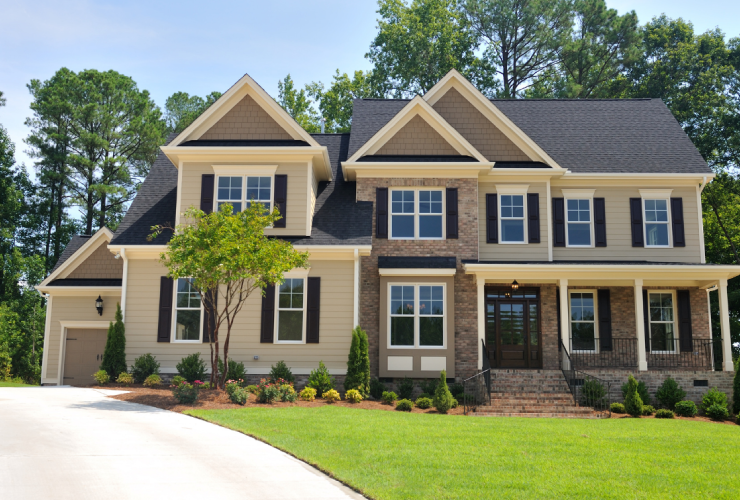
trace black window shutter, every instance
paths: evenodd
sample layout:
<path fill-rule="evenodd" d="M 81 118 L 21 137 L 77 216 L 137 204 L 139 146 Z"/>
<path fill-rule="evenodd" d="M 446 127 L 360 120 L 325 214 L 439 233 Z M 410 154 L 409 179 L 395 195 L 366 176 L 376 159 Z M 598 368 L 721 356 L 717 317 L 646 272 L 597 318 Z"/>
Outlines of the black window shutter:
<path fill-rule="evenodd" d="M 458 188 L 447 188 L 446 191 L 446 239 L 458 239 Z"/>
<path fill-rule="evenodd" d="M 671 212 L 673 236 L 673 247 L 685 247 L 685 237 L 684 226 L 683 207 L 682 198 L 671 198 Z"/>
<path fill-rule="evenodd" d="M 540 232 L 539 209 L 539 194 L 535 193 L 528 193 L 527 196 L 528 224 L 528 243 L 540 243 Z"/>
<path fill-rule="evenodd" d="M 560 294 L 559 286 L 556 290 L 556 296 L 557 318 L 557 329 L 558 327 L 557 338 L 559 339 L 558 344 L 558 350 L 561 351 L 562 349 L 562 345 L 563 341 L 562 337 L 561 318 Z"/>
<path fill-rule="evenodd" d="M 163 275 L 160 279 L 160 295 L 159 310 L 158 327 L 157 342 L 169 343 L 171 338 L 172 313 L 173 293 L 174 286 L 173 279 Z"/>
<path fill-rule="evenodd" d="M 645 346 L 646 352 L 650 352 L 650 340 L 649 317 L 650 312 L 649 310 L 648 291 L 643 289 L 643 318 L 644 322 L 645 342 Z"/>
<path fill-rule="evenodd" d="M 205 301 L 204 304 L 204 322 L 203 322 L 205 330 L 203 337 L 205 342 L 214 342 L 214 334 L 216 326 L 217 310 L 217 304 L 218 294 L 215 288 L 206 292 L 206 293 L 213 307 L 213 314 L 205 307 Z"/>
<path fill-rule="evenodd" d="M 287 175 L 275 175 L 274 182 L 274 204 L 281 214 L 281 219 L 275 221 L 273 227 L 278 228 L 286 228 L 287 212 Z"/>
<path fill-rule="evenodd" d="M 611 309 L 610 304 L 610 289 L 599 289 L 597 292 L 598 312 L 599 318 L 599 329 L 600 351 L 613 351 L 612 334 Z"/>
<path fill-rule="evenodd" d="M 693 352 L 692 326 L 691 317 L 690 294 L 689 290 L 679 290 L 676 292 L 677 296 L 677 310 L 679 322 L 678 328 L 680 348 L 681 352 Z"/>
<path fill-rule="evenodd" d="M 306 343 L 319 343 L 320 308 L 320 301 L 321 277 L 309 277 L 307 284 L 307 314 L 306 337 Z"/>
<path fill-rule="evenodd" d="M 605 212 L 605 198 L 593 198 L 594 221 L 595 247 L 607 247 Z"/>
<path fill-rule="evenodd" d="M 564 198 L 552 198 L 553 224 L 553 246 L 558 247 L 566 247 L 565 230 L 565 209 Z"/>
<path fill-rule="evenodd" d="M 497 198 L 497 194 L 490 194 L 486 194 L 486 239 L 487 243 L 498 243 L 498 234 L 497 217 L 498 213 Z"/>
<path fill-rule="evenodd" d="M 270 285 L 265 288 L 265 293 L 262 298 L 261 334 L 260 339 L 260 343 L 274 343 L 274 323 L 275 319 L 274 315 L 275 307 L 275 285 Z"/>
<path fill-rule="evenodd" d="M 200 209 L 207 214 L 212 212 L 214 207 L 214 202 L 213 198 L 214 194 L 214 186 L 215 178 L 214 174 L 202 174 Z"/>
<path fill-rule="evenodd" d="M 388 188 L 380 187 L 376 189 L 376 238 L 388 238 Z"/>
<path fill-rule="evenodd" d="M 643 229 L 642 200 L 641 198 L 630 198 L 631 221 L 632 235 L 632 247 L 644 247 Z"/>

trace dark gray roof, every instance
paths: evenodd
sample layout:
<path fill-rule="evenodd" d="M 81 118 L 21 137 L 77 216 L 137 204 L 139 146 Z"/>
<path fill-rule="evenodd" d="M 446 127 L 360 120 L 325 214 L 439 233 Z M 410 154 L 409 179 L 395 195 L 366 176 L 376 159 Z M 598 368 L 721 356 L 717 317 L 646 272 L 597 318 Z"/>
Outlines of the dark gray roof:
<path fill-rule="evenodd" d="M 401 109 L 407 105 L 410 100 L 406 99 L 355 99 L 353 102 L 353 112 L 351 136 L 349 146 L 348 157 L 350 157 L 376 133 L 394 117 Z"/>
<path fill-rule="evenodd" d="M 493 168 L 527 168 L 525 169 L 534 168 L 551 168 L 550 166 L 542 162 L 512 161 L 496 161 Z"/>
<path fill-rule="evenodd" d="M 181 143 L 179 146 L 188 147 L 220 147 L 224 146 L 237 147 L 305 147 L 310 145 L 307 142 L 299 140 L 192 140 Z"/>
<path fill-rule="evenodd" d="M 430 257 L 408 256 L 378 256 L 378 267 L 389 269 L 452 269 L 456 268 L 456 257 L 452 256 L 446 257 Z"/>
<path fill-rule="evenodd" d="M 453 163 L 460 162 L 478 162 L 478 159 L 465 155 L 367 155 L 359 158 L 357 161 L 362 162 L 394 162 L 398 163 L 403 162 L 449 162 Z"/>
<path fill-rule="evenodd" d="M 707 267 L 716 266 L 724 266 L 724 264 L 699 263 L 683 262 L 663 262 L 641 261 L 619 261 L 585 260 L 567 260 L 545 261 L 492 261 L 470 260 L 462 260 L 462 264 L 481 264 L 504 265 L 653 265 L 676 266 L 695 266 L 699 265 Z"/>
<path fill-rule="evenodd" d="M 72 279 L 69 278 L 65 279 L 56 279 L 49 283 L 48 286 L 118 286 L 122 286 L 122 279 Z"/>
<path fill-rule="evenodd" d="M 91 236 L 87 235 L 73 235 L 71 239 L 60 256 L 51 272 L 52 273 L 55 271 L 78 250 L 88 241 Z"/>

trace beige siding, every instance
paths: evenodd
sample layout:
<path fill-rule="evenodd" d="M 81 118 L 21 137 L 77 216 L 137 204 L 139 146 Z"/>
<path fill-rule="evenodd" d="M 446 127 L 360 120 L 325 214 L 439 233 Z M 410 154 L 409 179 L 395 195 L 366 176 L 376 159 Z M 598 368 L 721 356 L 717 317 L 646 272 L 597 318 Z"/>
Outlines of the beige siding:
<path fill-rule="evenodd" d="M 671 197 L 681 197 L 683 201 L 686 246 L 671 248 L 632 248 L 630 203 L 628 199 L 641 197 L 638 188 L 620 187 L 596 188 L 594 196 L 605 198 L 607 242 L 607 247 L 593 248 L 577 248 L 557 247 L 553 249 L 553 260 L 576 260 L 580 259 L 597 260 L 643 260 L 661 262 L 684 262 L 697 263 L 701 262 L 697 198 L 695 188 L 674 188 Z M 561 187 L 552 188 L 552 197 L 562 197 Z"/>
<path fill-rule="evenodd" d="M 482 154 L 490 161 L 530 161 L 529 157 L 525 154 L 464 97 L 455 88 L 451 88 L 432 107 Z"/>
<path fill-rule="evenodd" d="M 199 139 L 206 140 L 249 140 L 253 139 L 272 140 L 288 140 L 293 139 L 268 113 L 257 104 L 251 96 L 247 95 L 228 112 Z"/>
<path fill-rule="evenodd" d="M 107 244 L 104 244 L 99 247 L 86 259 L 68 274 L 63 277 L 70 278 L 87 279 L 94 278 L 121 279 L 123 271 L 123 263 L 122 259 L 115 259 L 114 255 L 107 249 Z"/>
<path fill-rule="evenodd" d="M 540 243 L 536 244 L 490 244 L 486 242 L 486 193 L 496 193 L 496 186 L 492 183 L 480 183 L 478 197 L 479 201 L 478 210 L 480 223 L 479 228 L 479 260 L 531 261 L 548 261 L 548 240 L 549 234 L 547 220 L 547 187 L 545 183 L 530 183 L 528 189 L 528 193 L 535 193 L 539 194 Z M 525 236 L 527 223 L 525 219 Z"/>
<path fill-rule="evenodd" d="M 316 202 L 318 195 L 318 181 L 312 169 L 311 170 L 311 186 L 310 197 L 311 195 L 310 204 L 310 215 L 309 222 L 312 228 L 313 218 L 315 214 L 315 208 Z"/>
<path fill-rule="evenodd" d="M 275 174 L 284 174 L 288 176 L 287 202 L 287 213 L 286 228 L 266 230 L 266 234 L 277 235 L 307 235 L 307 221 L 306 212 L 308 205 L 308 182 L 309 168 L 307 163 L 279 163 Z M 200 207 L 201 185 L 202 174 L 214 174 L 212 163 L 185 163 L 182 167 L 181 213 L 191 206 Z M 245 173 L 248 172 L 249 166 L 245 165 Z"/>
<path fill-rule="evenodd" d="M 420 116 L 418 115 L 413 118 L 403 127 L 387 142 L 374 154 L 380 155 L 458 155 L 459 153 L 435 130 Z"/>

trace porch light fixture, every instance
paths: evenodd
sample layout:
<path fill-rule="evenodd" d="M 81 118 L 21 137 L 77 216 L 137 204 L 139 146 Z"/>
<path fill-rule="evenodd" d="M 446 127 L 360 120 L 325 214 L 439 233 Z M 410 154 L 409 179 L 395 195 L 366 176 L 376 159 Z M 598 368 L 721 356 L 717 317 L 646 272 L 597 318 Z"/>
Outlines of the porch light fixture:
<path fill-rule="evenodd" d="M 517 281 L 515 279 L 511 285 L 512 292 L 513 291 L 517 291 L 519 289 L 519 285 Z"/>
<path fill-rule="evenodd" d="M 95 301 L 95 305 L 99 315 L 102 316 L 103 310 L 103 301 L 100 295 L 99 296 Z"/>

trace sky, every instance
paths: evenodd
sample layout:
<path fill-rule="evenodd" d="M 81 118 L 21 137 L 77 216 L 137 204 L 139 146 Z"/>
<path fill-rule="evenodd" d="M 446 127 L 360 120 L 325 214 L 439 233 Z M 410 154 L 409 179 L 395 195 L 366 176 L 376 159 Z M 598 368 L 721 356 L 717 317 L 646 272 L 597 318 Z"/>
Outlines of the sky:
<path fill-rule="evenodd" d="M 377 30 L 376 0 L 300 0 L 223 2 L 138 0 L 116 1 L 67 0 L 63 2 L 42 0 L 0 0 L 0 88 L 8 103 L 0 109 L 0 121 L 16 145 L 16 161 L 31 166 L 34 161 L 24 152 L 27 148 L 23 141 L 30 131 L 23 123 L 30 114 L 30 97 L 26 85 L 32 79 L 47 80 L 62 66 L 77 72 L 84 69 L 114 70 L 132 77 L 141 89 L 148 90 L 157 104 L 163 106 L 167 97 L 177 91 L 203 96 L 215 90 L 225 91 L 247 72 L 272 95 L 277 96 L 277 82 L 290 73 L 299 87 L 314 80 L 328 83 L 337 68 L 341 73 L 371 69 L 364 56 Z M 607 0 L 607 5 L 622 13 L 635 9 L 641 24 L 662 13 L 674 18 L 681 17 L 694 23 L 697 33 L 718 27 L 730 37 L 740 36 L 740 0 Z"/>

